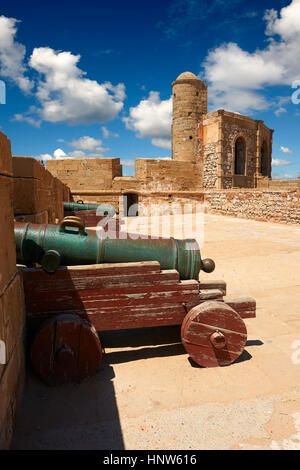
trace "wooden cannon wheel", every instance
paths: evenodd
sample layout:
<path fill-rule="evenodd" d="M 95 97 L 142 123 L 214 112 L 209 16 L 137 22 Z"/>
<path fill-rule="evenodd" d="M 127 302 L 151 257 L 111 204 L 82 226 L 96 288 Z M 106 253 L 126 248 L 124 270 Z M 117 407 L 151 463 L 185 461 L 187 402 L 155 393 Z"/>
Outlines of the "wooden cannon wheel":
<path fill-rule="evenodd" d="M 70 382 L 75 383 L 79 382 L 86 378 L 93 376 L 98 371 L 102 355 L 100 340 L 94 327 L 86 320 L 74 314 L 60 314 L 46 320 L 40 327 L 36 334 L 31 347 L 31 363 L 36 373 L 49 385 L 59 385 Z"/>
<path fill-rule="evenodd" d="M 200 366 L 207 367 L 225 366 L 230 364 L 238 358 L 243 352 L 247 338 L 247 332 L 245 324 L 240 315 L 227 305 L 221 302 L 215 301 L 207 301 L 191 309 L 186 316 L 182 324 L 181 331 L 182 342 L 187 352 L 194 361 Z"/>

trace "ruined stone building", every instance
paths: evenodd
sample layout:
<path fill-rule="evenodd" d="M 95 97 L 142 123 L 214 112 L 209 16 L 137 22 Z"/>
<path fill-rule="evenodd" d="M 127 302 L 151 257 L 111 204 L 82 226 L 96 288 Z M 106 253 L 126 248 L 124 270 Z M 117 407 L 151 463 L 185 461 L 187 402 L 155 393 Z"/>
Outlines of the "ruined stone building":
<path fill-rule="evenodd" d="M 199 203 L 204 205 L 207 211 L 217 211 L 225 214 L 255 218 L 290 221 L 298 220 L 298 202 L 299 180 L 287 181 L 271 179 L 272 143 L 273 131 L 266 126 L 263 121 L 223 110 L 207 113 L 207 85 L 190 72 L 184 72 L 172 84 L 173 113 L 172 128 L 172 159 L 142 158 L 135 158 L 135 176 L 124 176 L 120 158 L 79 158 L 47 161 L 47 170 L 45 174 L 31 162 L 31 171 L 25 169 L 24 159 L 14 157 L 15 187 L 15 215 L 34 221 L 52 221 L 58 211 L 49 209 L 51 178 L 54 178 L 52 195 L 62 193 L 61 184 L 70 189 L 72 201 L 83 200 L 87 202 L 112 204 L 120 215 L 135 215 L 128 212 L 133 205 L 138 208 L 138 215 L 144 215 L 151 206 L 166 207 L 173 211 L 176 204 L 181 208 L 187 204 L 194 206 Z M 29 174 L 33 183 L 31 194 L 40 195 L 25 207 L 26 198 L 22 194 L 29 194 Z M 23 192 L 19 189 L 23 183 L 27 185 Z"/>
<path fill-rule="evenodd" d="M 211 188 L 222 189 L 240 187 L 255 188 L 260 179 L 271 178 L 272 132 L 262 121 L 222 110 L 207 114 L 207 85 L 190 72 L 184 72 L 172 83 L 173 93 L 172 152 L 172 160 L 135 159 L 135 177 L 122 178 L 122 168 L 118 159 L 98 159 L 97 164 L 88 159 L 68 161 L 49 161 L 46 166 L 55 176 L 59 177 L 74 190 L 80 190 L 84 187 L 105 190 L 135 189 L 137 191 L 193 191 Z M 90 168 L 95 165 L 100 173 L 94 183 L 90 180 Z M 112 170 L 107 173 L 108 165 Z"/>
<path fill-rule="evenodd" d="M 271 183 L 272 138 L 274 132 L 266 126 L 263 121 L 222 110 L 207 114 L 207 85 L 190 72 L 184 72 L 172 84 L 173 109 L 172 132 L 172 159 L 167 159 L 135 158 L 135 177 L 123 177 L 119 158 L 47 160 L 47 169 L 64 183 L 70 187 L 74 200 L 83 199 L 96 202 L 113 204 L 118 211 L 126 213 L 126 209 L 120 207 L 120 197 L 127 195 L 127 206 L 139 202 L 144 204 L 183 202 L 194 200 L 203 202 L 205 193 L 213 191 L 240 188 L 252 189 L 269 187 Z"/>
<path fill-rule="evenodd" d="M 202 188 L 211 188 L 224 189 L 238 187 L 253 188 L 257 186 L 257 180 L 261 178 L 270 178 L 271 172 L 272 139 L 273 131 L 260 120 L 255 120 L 239 114 L 221 110 L 207 114 L 207 85 L 190 72 L 185 72 L 178 77 L 172 85 L 173 91 L 172 155 L 174 161 L 184 161 L 188 164 L 195 164 L 199 166 L 200 180 L 198 185 Z"/>

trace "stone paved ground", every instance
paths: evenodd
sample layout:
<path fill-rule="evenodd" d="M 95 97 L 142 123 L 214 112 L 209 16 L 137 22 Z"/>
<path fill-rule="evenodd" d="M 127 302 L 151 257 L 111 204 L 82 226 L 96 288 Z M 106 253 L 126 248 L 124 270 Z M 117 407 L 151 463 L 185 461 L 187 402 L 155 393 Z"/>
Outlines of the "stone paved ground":
<path fill-rule="evenodd" d="M 201 277 L 226 279 L 229 297 L 252 296 L 257 299 L 257 318 L 247 320 L 248 340 L 243 356 L 230 367 L 211 369 L 193 368 L 179 341 L 179 328 L 142 330 L 101 335 L 107 352 L 97 377 L 80 385 L 70 385 L 57 388 L 50 388 L 40 383 L 29 370 L 24 401 L 13 444 L 14 449 L 260 449 L 300 449 L 300 227 L 226 218 L 221 216 L 206 215 L 202 255 L 214 257 L 217 265 L 215 273 Z"/>

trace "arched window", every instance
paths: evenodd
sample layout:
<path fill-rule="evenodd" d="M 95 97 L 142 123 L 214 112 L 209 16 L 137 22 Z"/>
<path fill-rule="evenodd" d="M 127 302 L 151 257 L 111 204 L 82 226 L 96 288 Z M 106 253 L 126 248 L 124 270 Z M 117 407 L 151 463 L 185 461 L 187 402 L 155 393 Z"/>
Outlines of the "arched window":
<path fill-rule="evenodd" d="M 235 161 L 234 171 L 236 175 L 244 175 L 245 173 L 246 153 L 246 143 L 244 139 L 245 138 L 240 137 L 236 140 L 235 145 L 235 158 L 234 163 Z"/>
<path fill-rule="evenodd" d="M 261 158 L 260 171 L 263 177 L 264 176 L 268 176 L 269 172 L 269 162 L 268 149 L 266 141 L 264 141 L 261 147 Z"/>

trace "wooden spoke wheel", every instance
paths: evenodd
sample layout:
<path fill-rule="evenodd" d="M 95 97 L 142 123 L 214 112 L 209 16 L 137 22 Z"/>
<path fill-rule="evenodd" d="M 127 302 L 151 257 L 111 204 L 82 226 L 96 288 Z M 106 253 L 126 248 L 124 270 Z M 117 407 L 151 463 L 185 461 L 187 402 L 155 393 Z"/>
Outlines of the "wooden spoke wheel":
<path fill-rule="evenodd" d="M 61 314 L 53 317 L 45 321 L 38 330 L 33 341 L 31 348 L 31 362 L 34 370 L 48 385 L 60 385 L 66 383 L 77 383 L 88 377 L 95 375 L 99 368 L 101 361 L 102 354 L 100 341 L 94 327 L 88 321 L 74 314 Z"/>
<path fill-rule="evenodd" d="M 194 361 L 200 366 L 207 367 L 225 366 L 230 364 L 236 360 L 243 352 L 247 338 L 247 332 L 245 324 L 241 317 L 230 307 L 222 302 L 214 301 L 207 301 L 191 309 L 186 316 L 182 324 L 181 331 L 182 342 L 187 352 Z"/>

